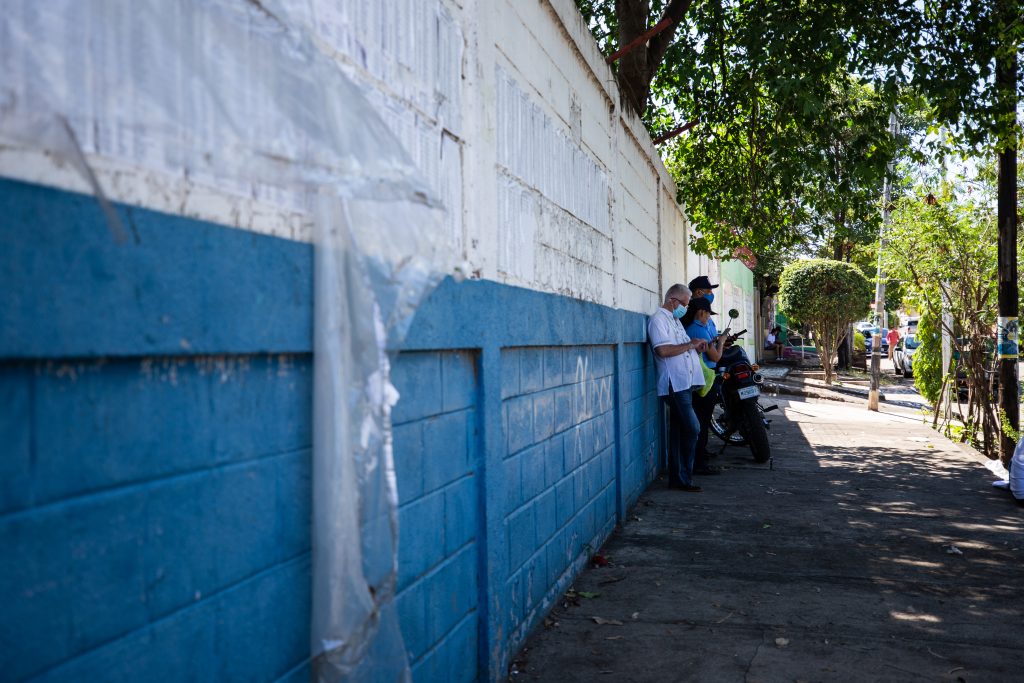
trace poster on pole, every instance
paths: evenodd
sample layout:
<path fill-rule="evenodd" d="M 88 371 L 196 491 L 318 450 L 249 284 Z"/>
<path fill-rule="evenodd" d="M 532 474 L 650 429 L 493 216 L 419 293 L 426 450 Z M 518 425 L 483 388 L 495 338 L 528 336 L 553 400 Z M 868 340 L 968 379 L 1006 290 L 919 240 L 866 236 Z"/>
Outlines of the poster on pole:
<path fill-rule="evenodd" d="M 1018 344 L 1018 317 L 1007 317 L 999 316 L 997 326 L 997 353 L 999 359 L 1015 359 L 1019 357 Z"/>

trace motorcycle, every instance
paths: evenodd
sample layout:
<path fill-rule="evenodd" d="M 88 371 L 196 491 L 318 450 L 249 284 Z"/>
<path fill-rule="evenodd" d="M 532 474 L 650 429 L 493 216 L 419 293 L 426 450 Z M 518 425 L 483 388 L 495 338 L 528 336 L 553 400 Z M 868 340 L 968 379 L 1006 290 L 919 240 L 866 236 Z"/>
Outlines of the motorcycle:
<path fill-rule="evenodd" d="M 763 379 L 756 371 L 758 366 L 752 364 L 742 347 L 732 346 L 726 348 L 716 366 L 716 374 L 721 380 L 709 427 L 724 443 L 723 448 L 729 445 L 750 447 L 755 461 L 759 463 L 769 462 L 771 451 L 768 436 L 771 421 L 765 417 L 765 413 L 775 410 L 777 406 L 762 407 L 759 401 Z M 734 341 L 746 333 L 745 329 L 728 337 Z M 728 312 L 731 319 L 739 318 L 738 311 L 733 309 Z"/>

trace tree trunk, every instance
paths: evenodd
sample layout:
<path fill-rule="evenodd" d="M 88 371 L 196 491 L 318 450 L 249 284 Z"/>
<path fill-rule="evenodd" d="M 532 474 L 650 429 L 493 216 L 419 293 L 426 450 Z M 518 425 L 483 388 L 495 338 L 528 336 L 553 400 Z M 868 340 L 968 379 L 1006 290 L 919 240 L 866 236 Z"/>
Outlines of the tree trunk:
<path fill-rule="evenodd" d="M 651 71 L 648 64 L 648 46 L 641 46 L 623 55 L 618 62 L 618 79 L 623 96 L 636 113 L 641 114 L 646 110 L 649 93 Z M 619 46 L 626 46 L 647 30 L 650 11 L 650 0 L 616 0 L 616 14 L 619 25 Z"/>
<path fill-rule="evenodd" d="M 650 96 L 650 86 L 654 76 L 674 38 L 678 26 L 693 0 L 670 0 L 661 16 L 654 23 L 650 23 L 650 0 L 615 0 L 616 14 L 619 32 L 618 43 L 620 47 L 628 46 L 652 27 L 667 19 L 671 22 L 669 26 L 652 37 L 644 44 L 631 49 L 618 59 L 618 80 L 623 97 L 636 114 L 641 115 L 646 111 Z"/>
<path fill-rule="evenodd" d="M 845 210 L 838 210 L 835 215 L 835 223 L 833 245 L 833 259 L 839 262 L 843 260 L 845 214 Z"/>

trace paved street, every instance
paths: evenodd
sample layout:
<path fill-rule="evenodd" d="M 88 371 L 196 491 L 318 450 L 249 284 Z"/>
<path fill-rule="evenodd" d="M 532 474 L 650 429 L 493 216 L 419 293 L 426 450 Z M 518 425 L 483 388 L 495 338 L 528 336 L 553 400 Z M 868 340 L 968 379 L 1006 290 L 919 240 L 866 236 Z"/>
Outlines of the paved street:
<path fill-rule="evenodd" d="M 658 481 L 645 493 L 629 521 L 600 551 L 612 564 L 588 570 L 519 656 L 512 681 L 1020 681 L 1024 652 L 1024 509 L 990 486 L 993 477 L 980 461 L 924 426 L 911 410 L 887 407 L 879 415 L 849 403 L 773 399 L 781 406 L 773 425 L 774 469 L 754 464 L 745 450 L 728 449 L 717 461 L 729 469 L 721 476 L 703 478 L 701 495 L 669 491 Z"/>

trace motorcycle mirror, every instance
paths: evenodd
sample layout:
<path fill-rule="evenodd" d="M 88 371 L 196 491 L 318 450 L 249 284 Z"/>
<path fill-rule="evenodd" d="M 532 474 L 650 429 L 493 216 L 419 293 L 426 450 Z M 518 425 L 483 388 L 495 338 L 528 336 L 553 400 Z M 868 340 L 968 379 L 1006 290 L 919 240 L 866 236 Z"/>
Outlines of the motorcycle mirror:
<path fill-rule="evenodd" d="M 739 318 L 740 314 L 737 309 L 730 309 L 728 312 L 728 317 L 735 320 L 735 319 Z"/>

